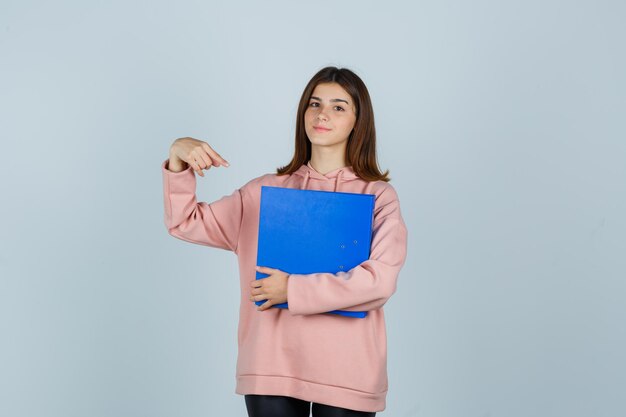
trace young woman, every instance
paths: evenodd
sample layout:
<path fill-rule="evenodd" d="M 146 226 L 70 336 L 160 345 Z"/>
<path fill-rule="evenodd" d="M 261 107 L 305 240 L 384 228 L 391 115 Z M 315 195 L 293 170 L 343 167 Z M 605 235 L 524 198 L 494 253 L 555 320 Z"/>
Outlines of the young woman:
<path fill-rule="evenodd" d="M 241 292 L 235 393 L 244 395 L 249 417 L 308 416 L 312 406 L 313 417 L 370 416 L 385 409 L 388 388 L 386 331 L 383 306 L 396 290 L 397 278 L 406 258 L 407 232 L 396 191 L 389 183 L 388 172 L 381 173 L 377 166 L 373 109 L 367 89 L 359 77 L 347 68 L 325 67 L 312 77 L 302 94 L 297 113 L 294 156 L 288 165 L 253 179 L 231 194 L 211 203 L 197 202 L 195 173 L 204 177 L 203 170 L 230 164 L 206 142 L 188 137 L 176 139 L 171 146 L 168 159 L 162 162 L 165 224 L 171 236 L 190 242 L 231 251 L 238 256 Z M 261 185 L 302 189 L 375 194 L 373 229 L 369 259 L 349 271 L 336 273 L 290 274 L 267 265 L 256 265 Z M 366 318 L 354 318 L 325 313 L 333 310 L 368 311 Z M 257 281 L 255 270 L 269 275 Z M 288 309 L 270 307 L 288 301 Z M 254 302 L 268 300 L 258 308 Z"/>

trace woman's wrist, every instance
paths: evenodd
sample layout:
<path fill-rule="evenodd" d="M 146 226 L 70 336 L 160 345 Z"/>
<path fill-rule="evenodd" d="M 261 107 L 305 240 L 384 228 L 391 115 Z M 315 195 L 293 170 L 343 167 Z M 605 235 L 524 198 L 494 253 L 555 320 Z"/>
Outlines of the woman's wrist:
<path fill-rule="evenodd" d="M 170 153 L 167 169 L 170 171 L 175 172 L 180 172 L 188 168 L 188 164 L 180 159 L 180 158 Z"/>

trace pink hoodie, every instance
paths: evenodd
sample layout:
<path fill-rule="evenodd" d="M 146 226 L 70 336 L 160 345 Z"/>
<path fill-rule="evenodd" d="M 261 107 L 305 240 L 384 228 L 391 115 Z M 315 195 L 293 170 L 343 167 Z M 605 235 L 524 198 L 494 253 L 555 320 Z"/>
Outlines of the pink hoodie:
<path fill-rule="evenodd" d="M 361 411 L 383 411 L 386 406 L 386 396 L 388 389 L 386 332 L 383 306 L 396 290 L 398 275 L 405 261 L 407 248 L 407 230 L 401 214 L 399 200 L 395 190 L 389 183 L 382 181 L 367 182 L 359 178 L 350 167 L 339 168 L 324 175 L 316 171 L 309 162 L 291 175 L 278 176 L 273 172 L 253 179 L 229 195 L 210 203 L 198 202 L 196 196 L 196 175 L 191 167 L 177 173 L 169 171 L 167 158 L 162 164 L 164 200 L 164 221 L 170 235 L 185 241 L 231 251 L 238 256 L 241 295 L 238 334 L 238 352 L 235 394 L 283 395 L 319 403 Z M 255 278 L 261 185 L 317 190 L 375 194 L 375 207 L 370 259 L 344 273 L 291 274 L 288 280 L 288 309 L 272 308 L 257 312 L 255 303 L 250 300 L 251 283 Z M 333 310 L 368 311 L 366 318 L 354 318 L 324 313 Z"/>

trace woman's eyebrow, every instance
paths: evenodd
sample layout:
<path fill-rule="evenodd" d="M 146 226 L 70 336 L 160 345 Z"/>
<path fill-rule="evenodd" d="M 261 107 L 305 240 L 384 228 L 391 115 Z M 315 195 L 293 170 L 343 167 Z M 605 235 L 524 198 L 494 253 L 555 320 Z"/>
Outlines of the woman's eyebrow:
<path fill-rule="evenodd" d="M 338 101 L 344 102 L 349 105 L 348 101 L 341 99 L 337 98 L 335 99 L 331 99 L 330 102 L 340 102 Z M 311 96 L 311 99 L 315 99 L 321 101 L 322 101 L 319 97 L 313 96 Z"/>

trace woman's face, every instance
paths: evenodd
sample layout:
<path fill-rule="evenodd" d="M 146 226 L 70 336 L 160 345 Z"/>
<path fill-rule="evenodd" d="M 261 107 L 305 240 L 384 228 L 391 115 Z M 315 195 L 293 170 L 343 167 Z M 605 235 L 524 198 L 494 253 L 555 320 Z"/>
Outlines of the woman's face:
<path fill-rule="evenodd" d="M 309 101 L 307 109 L 304 115 L 305 130 L 307 135 L 313 146 L 345 146 L 356 121 L 356 110 L 352 99 L 348 93 L 337 83 L 321 83 L 316 86 Z M 317 126 L 326 128 L 329 130 L 319 130 L 315 128 Z"/>

